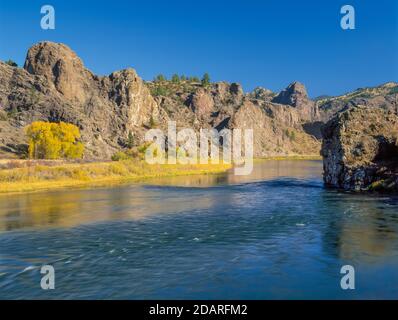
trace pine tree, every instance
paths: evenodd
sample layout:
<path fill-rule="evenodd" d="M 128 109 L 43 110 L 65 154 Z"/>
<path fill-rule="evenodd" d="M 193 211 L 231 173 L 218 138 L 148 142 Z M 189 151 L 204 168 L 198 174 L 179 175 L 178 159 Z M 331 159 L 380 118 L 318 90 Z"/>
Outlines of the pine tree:
<path fill-rule="evenodd" d="M 180 77 L 176 74 L 174 74 L 171 79 L 172 83 L 179 83 L 180 81 Z"/>
<path fill-rule="evenodd" d="M 203 76 L 202 80 L 201 81 L 202 85 L 204 86 L 208 86 L 210 83 L 210 77 L 208 73 L 205 73 Z"/>

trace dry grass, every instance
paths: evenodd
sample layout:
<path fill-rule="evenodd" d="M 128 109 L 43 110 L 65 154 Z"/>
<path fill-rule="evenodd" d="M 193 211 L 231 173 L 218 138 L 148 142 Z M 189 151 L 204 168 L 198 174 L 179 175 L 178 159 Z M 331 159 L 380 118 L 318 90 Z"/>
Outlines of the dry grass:
<path fill-rule="evenodd" d="M 232 166 L 225 164 L 212 165 L 214 164 L 202 165 L 150 165 L 143 161 L 133 160 L 110 162 L 78 163 L 48 163 L 31 165 L 11 164 L 9 168 L 0 170 L 0 193 L 27 192 L 67 187 L 94 186 L 113 184 L 132 181 L 138 181 L 150 178 L 170 176 L 202 174 L 214 174 L 224 172 Z"/>
<path fill-rule="evenodd" d="M 289 155 L 287 156 L 271 156 L 262 158 L 258 158 L 254 159 L 254 163 L 255 162 L 270 160 L 322 160 L 322 157 L 319 155 Z"/>

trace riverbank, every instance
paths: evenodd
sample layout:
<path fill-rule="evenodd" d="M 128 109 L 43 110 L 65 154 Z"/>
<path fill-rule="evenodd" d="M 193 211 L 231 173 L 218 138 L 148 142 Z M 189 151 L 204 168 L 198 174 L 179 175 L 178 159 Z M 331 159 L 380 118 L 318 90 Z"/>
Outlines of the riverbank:
<path fill-rule="evenodd" d="M 97 187 L 114 185 L 132 182 L 138 182 L 152 178 L 194 175 L 219 174 L 223 173 L 232 168 L 232 165 L 226 164 L 166 165 L 151 165 L 141 160 L 131 160 L 107 162 L 70 162 L 59 160 L 41 160 L 37 161 L 25 160 L 0 160 L 0 195 L 12 193 L 19 193 L 41 191 L 45 191 L 66 188 L 91 187 Z M 260 158 L 254 159 L 254 162 L 273 160 L 319 160 L 322 158 L 315 155 L 301 156 L 280 156 Z"/>
<path fill-rule="evenodd" d="M 255 157 L 254 162 L 272 160 L 322 160 L 322 156 L 318 155 L 291 155 L 287 156 L 273 156 L 261 158 L 256 158 Z"/>
<path fill-rule="evenodd" d="M 125 160 L 127 161 L 107 162 L 77 163 L 58 162 L 57 161 L 33 162 L 16 162 L 12 164 L 10 168 L 0 170 L 0 194 L 42 191 L 64 188 L 77 187 L 85 187 L 104 186 L 129 182 L 138 182 L 150 178 L 174 176 L 189 175 L 217 174 L 225 172 L 233 166 L 227 164 L 185 165 L 150 165 L 143 161 L 136 160 Z M 13 164 L 18 167 L 12 168 Z"/>

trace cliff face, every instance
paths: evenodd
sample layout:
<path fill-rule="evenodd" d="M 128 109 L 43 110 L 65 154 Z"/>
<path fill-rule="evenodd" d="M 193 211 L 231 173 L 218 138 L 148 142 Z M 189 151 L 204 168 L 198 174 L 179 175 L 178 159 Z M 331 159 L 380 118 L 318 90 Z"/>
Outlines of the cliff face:
<path fill-rule="evenodd" d="M 159 111 L 158 107 L 146 86 L 133 69 L 129 69 L 113 73 L 106 77 L 97 77 L 85 68 L 82 62 L 73 51 L 64 45 L 47 42 L 42 42 L 29 49 L 23 69 L 15 68 L 0 62 L 0 109 L 3 114 L 3 121 L 0 121 L 0 140 L 2 152 L 16 152 L 26 143 L 23 133 L 23 127 L 36 120 L 63 121 L 73 123 L 81 129 L 82 137 L 86 147 L 86 158 L 108 159 L 116 151 L 122 147 L 128 136 L 129 132 L 138 132 L 143 131 L 142 126 L 150 121 L 151 117 L 157 118 Z"/>
<path fill-rule="evenodd" d="M 354 91 L 341 96 L 325 98 L 326 99 L 321 99 L 316 102 L 319 110 L 320 120 L 326 122 L 339 112 L 347 108 L 360 105 L 378 108 L 393 111 L 398 111 L 398 84 L 394 82 L 389 82 L 380 86 L 368 88 L 360 88 Z"/>
<path fill-rule="evenodd" d="M 21 156 L 27 147 L 23 128 L 35 120 L 56 121 L 63 121 L 75 124 L 81 129 L 82 139 L 86 147 L 85 155 L 86 159 L 108 159 L 117 151 L 130 146 L 129 137 L 133 133 L 135 145 L 140 145 L 147 130 L 155 124 L 158 128 L 166 130 L 168 120 L 177 121 L 177 128 L 214 128 L 218 130 L 240 128 L 254 128 L 254 148 L 255 156 L 271 156 L 301 154 L 318 154 L 320 149 L 320 126 L 342 109 L 359 101 L 374 107 L 384 106 L 387 110 L 393 108 L 396 95 L 392 90 L 396 90 L 397 84 L 391 84 L 389 88 L 368 92 L 364 95 L 357 94 L 325 99 L 315 102 L 309 99 L 304 85 L 295 82 L 277 94 L 267 89 L 259 88 L 245 95 L 240 84 L 221 82 L 205 86 L 191 81 L 182 81 L 175 83 L 170 81 L 150 82 L 144 83 L 132 68 L 115 72 L 108 76 L 99 77 L 86 69 L 80 58 L 66 45 L 48 42 L 42 42 L 29 49 L 23 69 L 10 66 L 0 61 L 0 157 Z"/>
<path fill-rule="evenodd" d="M 215 128 L 220 131 L 225 128 L 232 129 L 254 129 L 254 155 L 258 157 L 299 154 L 311 155 L 319 155 L 320 141 L 313 136 L 304 132 L 303 123 L 310 118 L 302 109 L 289 105 L 270 102 L 275 94 L 268 90 L 261 88 L 256 89 L 253 93 L 245 94 L 239 84 L 222 82 L 212 84 L 204 87 L 197 83 L 184 83 L 174 84 L 167 82 L 162 83 L 147 83 L 152 92 L 162 92 L 155 97 L 161 109 L 165 111 L 169 119 L 176 120 L 178 128 L 192 127 L 198 130 L 202 128 Z"/>
<path fill-rule="evenodd" d="M 349 190 L 363 190 L 378 189 L 398 192 L 398 117 L 396 113 L 380 108 L 360 106 L 350 108 L 340 113 L 328 122 L 323 129 L 323 138 L 322 151 L 324 166 L 324 181 L 328 185 Z"/>
<path fill-rule="evenodd" d="M 318 109 L 315 103 L 309 99 L 306 89 L 303 84 L 298 82 L 294 82 L 288 86 L 285 90 L 281 91 L 277 96 L 273 98 L 272 102 L 291 106 L 299 110 L 300 116 L 303 121 L 311 122 L 319 118 L 319 114 Z"/>

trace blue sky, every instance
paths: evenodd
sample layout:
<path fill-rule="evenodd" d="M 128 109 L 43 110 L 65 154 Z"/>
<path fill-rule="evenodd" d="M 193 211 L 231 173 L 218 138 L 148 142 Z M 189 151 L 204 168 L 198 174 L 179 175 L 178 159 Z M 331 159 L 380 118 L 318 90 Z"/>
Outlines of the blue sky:
<path fill-rule="evenodd" d="M 277 92 L 293 81 L 303 81 L 312 97 L 324 94 L 337 95 L 362 87 L 378 85 L 388 81 L 398 81 L 398 5 L 396 0 L 328 1 L 241 0 L 163 1 L 117 1 L 54 1 L 10 1 L 0 0 L 0 60 L 6 60 L 10 58 L 22 65 L 28 48 L 36 42 L 46 40 L 65 43 L 78 53 L 87 67 L 97 74 L 106 75 L 113 71 L 129 67 L 134 67 L 142 78 L 150 80 L 159 73 L 169 76 L 174 73 L 199 76 L 208 71 L 213 81 L 240 82 L 246 92 L 260 85 Z M 54 5 L 56 12 L 56 30 L 42 30 L 40 26 L 40 7 L 45 4 Z M 352 4 L 356 11 L 356 29 L 344 31 L 340 27 L 340 8 L 345 4 Z"/>

